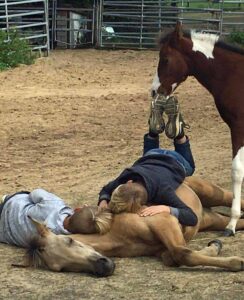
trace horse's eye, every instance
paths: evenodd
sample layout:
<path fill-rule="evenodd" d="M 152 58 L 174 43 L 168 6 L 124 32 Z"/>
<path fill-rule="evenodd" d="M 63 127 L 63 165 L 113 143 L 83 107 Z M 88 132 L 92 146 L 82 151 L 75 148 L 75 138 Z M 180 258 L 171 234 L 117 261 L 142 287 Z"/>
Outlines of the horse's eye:
<path fill-rule="evenodd" d="M 167 65 L 169 61 L 170 60 L 166 57 L 165 56 L 162 60 L 162 63 L 165 65 Z"/>
<path fill-rule="evenodd" d="M 44 252 L 45 249 L 43 248 L 38 248 L 38 250 L 40 253 Z"/>

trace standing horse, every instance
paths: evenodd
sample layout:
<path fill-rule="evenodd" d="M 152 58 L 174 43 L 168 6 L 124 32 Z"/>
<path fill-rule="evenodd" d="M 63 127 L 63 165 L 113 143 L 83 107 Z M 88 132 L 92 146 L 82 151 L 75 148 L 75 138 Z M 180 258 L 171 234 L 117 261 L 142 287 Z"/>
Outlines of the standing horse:
<path fill-rule="evenodd" d="M 231 134 L 233 154 L 232 169 L 232 178 L 233 200 L 231 210 L 231 219 L 225 230 L 225 236 L 234 235 L 237 222 L 241 214 L 240 206 L 241 190 L 244 174 L 244 72 L 244 50 L 235 47 L 218 40 L 219 36 L 214 34 L 198 33 L 192 30 L 189 34 L 183 33 L 180 23 L 178 23 L 174 31 L 161 38 L 160 43 L 160 57 L 156 75 L 153 82 L 152 89 L 152 94 L 157 102 L 160 93 L 167 97 L 174 91 L 177 86 L 181 83 L 189 76 L 193 76 L 213 95 L 216 106 L 222 118 L 229 126 Z"/>

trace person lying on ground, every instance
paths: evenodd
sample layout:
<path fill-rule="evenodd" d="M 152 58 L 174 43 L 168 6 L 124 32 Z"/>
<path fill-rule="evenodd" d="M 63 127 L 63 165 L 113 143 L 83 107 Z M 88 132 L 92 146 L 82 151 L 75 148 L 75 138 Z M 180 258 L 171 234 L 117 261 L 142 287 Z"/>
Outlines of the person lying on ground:
<path fill-rule="evenodd" d="M 37 234 L 36 228 L 31 219 L 44 223 L 53 233 L 58 234 L 85 233 L 93 233 L 98 230 L 92 226 L 88 227 L 83 225 L 83 218 L 86 223 L 81 207 L 73 209 L 65 204 L 63 200 L 54 194 L 50 193 L 43 189 L 36 189 L 30 192 L 24 191 L 15 193 L 15 194 L 3 196 L 2 202 L 0 205 L 0 242 L 23 247 L 28 247 L 30 242 Z"/>

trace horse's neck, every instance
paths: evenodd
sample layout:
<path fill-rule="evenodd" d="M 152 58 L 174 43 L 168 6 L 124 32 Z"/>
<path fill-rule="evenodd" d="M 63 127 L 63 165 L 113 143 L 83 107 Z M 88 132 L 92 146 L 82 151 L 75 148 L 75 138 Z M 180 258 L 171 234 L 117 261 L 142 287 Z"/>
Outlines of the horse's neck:
<path fill-rule="evenodd" d="M 73 239 L 89 245 L 92 246 L 97 243 L 98 239 L 100 241 L 106 240 L 106 233 L 105 235 L 95 234 L 72 234 L 71 236 Z"/>
<path fill-rule="evenodd" d="M 213 57 L 208 53 L 204 53 L 200 51 L 194 51 L 192 46 L 192 42 L 189 40 L 187 40 L 188 45 L 186 49 L 185 55 L 190 72 L 189 73 L 190 76 L 194 76 L 213 96 L 216 96 L 215 85 L 216 87 L 215 81 L 224 81 L 227 75 L 226 72 L 226 63 L 228 59 L 228 55 L 218 55 L 219 51 L 218 49 L 214 51 Z"/>

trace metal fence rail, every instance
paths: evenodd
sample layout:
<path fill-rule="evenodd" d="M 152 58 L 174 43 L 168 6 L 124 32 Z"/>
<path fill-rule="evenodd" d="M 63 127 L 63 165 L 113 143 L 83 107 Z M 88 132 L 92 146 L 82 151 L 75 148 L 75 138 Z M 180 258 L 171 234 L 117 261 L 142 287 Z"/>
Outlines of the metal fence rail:
<path fill-rule="evenodd" d="M 43 49 L 47 51 L 56 47 L 75 48 L 93 46 L 115 48 L 147 48 L 154 47 L 156 39 L 159 33 L 166 28 L 174 27 L 177 20 L 181 21 L 185 27 L 192 28 L 225 35 L 235 30 L 240 31 L 244 31 L 244 0 L 94 0 L 94 5 L 90 9 L 66 7 L 60 7 L 60 0 L 0 0 L 0 30 L 8 31 L 12 28 L 18 29 L 23 39 L 27 39 L 34 49 Z"/>
<path fill-rule="evenodd" d="M 16 29 L 19 31 L 21 38 L 29 41 L 31 45 L 33 50 L 44 50 L 48 53 L 49 49 L 48 16 L 48 0 L 25 0 L 21 1 L 5 0 L 0 0 L 0 29 L 6 31 L 7 33 L 12 29 Z"/>
<path fill-rule="evenodd" d="M 73 48 L 77 48 L 86 46 L 90 46 L 94 44 L 94 34 L 95 30 L 94 26 L 95 22 L 95 7 L 88 9 L 82 8 L 78 8 L 60 7 L 58 0 L 52 0 L 50 8 L 50 25 L 51 47 L 53 49 L 56 47 Z"/>
<path fill-rule="evenodd" d="M 97 20 L 97 26 L 98 30 L 97 37 L 98 46 L 103 47 L 124 48 L 122 47 L 141 48 L 146 48 L 155 46 L 155 40 L 159 32 L 166 28 L 175 26 L 176 21 L 179 20 L 183 23 L 185 27 L 193 28 L 220 34 L 227 34 L 236 29 L 240 29 L 244 21 L 244 0 L 151 0 L 116 0 L 110 1 L 105 0 L 98 1 Z"/>

